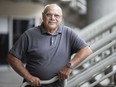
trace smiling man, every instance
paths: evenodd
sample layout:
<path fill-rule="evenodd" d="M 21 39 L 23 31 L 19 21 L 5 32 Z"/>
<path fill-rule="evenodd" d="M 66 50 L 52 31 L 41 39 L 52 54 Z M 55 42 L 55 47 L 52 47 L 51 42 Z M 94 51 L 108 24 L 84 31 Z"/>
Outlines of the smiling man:
<path fill-rule="evenodd" d="M 36 27 L 29 29 L 23 33 L 11 49 L 10 50 L 7 59 L 8 62 L 16 72 L 24 78 L 24 81 L 26 81 L 30 83 L 30 86 L 27 87 L 34 87 L 64 87 L 63 80 L 67 79 L 70 74 L 71 74 L 72 70 L 72 68 L 79 64 L 80 62 L 92 53 L 92 51 L 85 41 L 84 41 L 70 28 L 66 26 L 61 23 L 62 19 L 62 9 L 56 4 L 48 4 L 50 5 L 46 5 L 42 14 L 43 21 L 42 24 Z M 48 80 L 54 77 L 55 76 L 59 76 L 57 77 L 60 79 L 53 83 L 45 85 L 40 84 L 40 81 L 43 80 Z M 21 60 L 21 59 L 25 57 L 27 60 L 25 68 L 24 66 Z M 71 57 L 75 52 L 75 56 L 71 59 Z"/>

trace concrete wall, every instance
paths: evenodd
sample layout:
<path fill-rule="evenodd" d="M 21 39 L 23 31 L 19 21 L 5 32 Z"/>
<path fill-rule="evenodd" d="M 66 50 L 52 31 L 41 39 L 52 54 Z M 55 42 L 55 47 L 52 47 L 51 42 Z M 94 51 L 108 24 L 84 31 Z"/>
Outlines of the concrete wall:
<path fill-rule="evenodd" d="M 87 0 L 87 15 L 88 23 L 91 23 L 96 20 L 102 17 L 115 10 L 116 10 L 116 0 Z"/>
<path fill-rule="evenodd" d="M 4 16 L 8 17 L 6 16 L 10 17 L 8 16 L 12 17 L 25 18 L 32 18 L 36 16 L 41 16 L 41 14 L 40 14 L 43 8 L 43 6 L 39 4 L 28 2 L 15 2 L 1 1 L 0 4 L 0 16 Z"/>

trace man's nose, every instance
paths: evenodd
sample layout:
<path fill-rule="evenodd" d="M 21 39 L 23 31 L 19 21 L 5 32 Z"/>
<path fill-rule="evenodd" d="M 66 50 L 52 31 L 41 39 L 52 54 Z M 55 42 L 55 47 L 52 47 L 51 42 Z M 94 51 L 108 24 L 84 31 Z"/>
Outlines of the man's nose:
<path fill-rule="evenodd" d="M 51 19 L 55 19 L 55 15 L 53 15 L 52 14 Z"/>

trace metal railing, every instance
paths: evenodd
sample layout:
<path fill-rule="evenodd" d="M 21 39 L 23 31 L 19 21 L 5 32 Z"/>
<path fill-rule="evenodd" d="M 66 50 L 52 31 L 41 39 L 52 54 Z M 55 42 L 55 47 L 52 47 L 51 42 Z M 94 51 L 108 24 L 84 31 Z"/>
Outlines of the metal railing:
<path fill-rule="evenodd" d="M 79 36 L 80 36 L 85 40 L 88 42 L 89 42 L 94 39 L 95 41 L 95 38 L 99 36 L 100 35 L 102 36 L 99 38 L 103 37 L 103 33 L 107 32 L 108 30 L 110 34 L 111 32 L 116 30 L 116 28 L 114 29 L 112 28 L 116 26 L 116 19 L 115 21 L 116 17 L 116 11 L 113 12 L 101 18 L 89 25 L 82 29 L 80 33 L 79 32 Z"/>
<path fill-rule="evenodd" d="M 116 45 L 116 19 L 115 21 L 116 17 L 116 12 L 112 12 L 112 13 L 98 20 L 90 25 L 86 27 L 82 30 L 81 34 L 78 34 L 83 38 L 89 43 L 89 42 L 92 44 L 90 46 L 94 52 L 93 54 L 88 57 L 82 62 L 77 66 L 74 68 L 77 69 L 81 66 L 82 67 L 84 66 L 82 65 L 88 62 L 90 63 L 90 66 L 84 70 L 83 68 L 79 73 L 78 73 L 74 75 L 70 76 L 69 80 L 68 78 L 68 83 L 67 87 L 79 87 L 86 82 L 88 82 L 92 79 L 99 74 L 103 72 L 105 72 L 105 71 L 110 65 L 112 68 L 116 61 L 115 59 L 116 57 L 116 53 L 114 52 Z M 116 70 L 111 70 L 106 76 L 106 74 L 101 78 L 100 79 L 95 81 L 88 86 L 89 87 L 93 87 L 98 84 L 105 79 L 106 79 L 111 76 L 113 76 L 116 72 Z M 95 62 L 95 60 L 96 56 L 100 56 L 101 58 L 102 60 Z M 101 56 L 106 51 L 108 50 L 110 52 L 109 54 L 105 56 Z M 104 35 L 103 34 L 105 33 L 108 32 L 108 34 Z M 94 41 L 94 43 L 91 43 L 92 41 L 93 39 Z M 113 79 L 111 78 L 111 80 L 115 80 Z M 100 39 L 96 39 L 97 38 L 98 38 Z M 100 35 L 100 38 L 99 37 Z"/>
<path fill-rule="evenodd" d="M 80 85 L 85 82 L 96 76 L 98 74 L 104 71 L 106 70 L 104 69 L 108 69 L 106 68 L 116 62 L 115 57 L 116 59 L 116 53 L 109 56 L 110 57 L 105 58 L 100 61 L 96 63 L 92 63 L 91 68 L 90 66 L 87 70 L 86 68 L 84 72 L 82 69 L 82 72 L 78 73 L 77 74 L 73 76 L 74 77 L 69 80 L 68 81 L 68 86 L 66 87 L 76 87 L 74 86 L 79 87 L 79 85 Z M 105 46 L 95 52 L 87 58 L 76 67 L 77 69 L 80 65 L 81 66 L 85 63 L 94 59 L 95 57 L 95 56 L 99 55 L 99 54 L 115 45 L 116 45 L 116 40 L 115 40 L 111 42 Z M 89 85 L 89 87 L 93 87 L 93 84 L 95 86 L 96 85 L 101 81 L 114 74 L 115 72 L 116 74 L 116 71 L 111 71 L 111 72 L 103 77 L 98 81 L 96 81 L 93 83 Z"/>
<path fill-rule="evenodd" d="M 40 81 L 40 84 L 49 84 L 53 83 L 58 80 L 58 76 L 53 77 L 52 79 L 48 80 L 44 80 Z M 22 83 L 20 87 L 25 87 L 31 84 L 27 82 L 23 82 L 25 83 Z M 68 86 L 67 85 L 67 80 L 68 79 L 64 80 L 64 87 Z"/>
<path fill-rule="evenodd" d="M 88 41 L 89 40 L 93 38 L 94 38 L 94 37 L 99 35 L 105 31 L 109 30 L 110 29 L 115 25 L 116 25 L 116 19 L 115 21 L 116 16 L 116 12 L 113 12 L 99 19 L 86 27 L 82 29 L 81 33 L 80 34 L 84 39 Z"/>
<path fill-rule="evenodd" d="M 82 72 L 79 74 L 75 75 L 75 77 L 71 79 L 68 83 L 70 83 L 66 86 L 69 87 L 76 87 L 74 86 L 78 87 L 82 84 L 90 79 L 94 76 L 95 76 L 101 72 L 104 70 L 102 69 L 104 69 L 111 64 L 116 62 L 115 57 L 116 57 L 116 53 L 114 54 L 113 54 L 105 59 L 96 64 L 92 66 L 86 70 Z M 94 82 L 94 86 L 98 84 L 98 82 L 95 84 Z M 103 78 L 102 79 L 103 81 Z"/>

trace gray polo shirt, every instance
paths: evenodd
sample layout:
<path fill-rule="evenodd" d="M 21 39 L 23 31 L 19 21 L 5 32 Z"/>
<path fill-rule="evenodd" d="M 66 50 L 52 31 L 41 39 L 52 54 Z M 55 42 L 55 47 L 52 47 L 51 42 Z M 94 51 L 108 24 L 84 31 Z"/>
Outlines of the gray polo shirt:
<path fill-rule="evenodd" d="M 50 79 L 55 76 L 56 76 L 59 71 L 62 67 L 66 65 L 67 62 L 69 62 L 71 55 L 78 51 L 82 48 L 88 45 L 81 39 L 79 37 L 71 28 L 61 25 L 60 26 L 55 34 L 53 35 L 48 34 L 43 27 L 43 25 L 40 25 L 40 26 L 29 29 L 23 33 L 11 49 L 10 52 L 12 54 L 18 58 L 20 59 L 25 57 L 27 60 L 27 62 L 26 67 L 31 74 L 38 77 L 42 80 L 46 80 Z"/>

